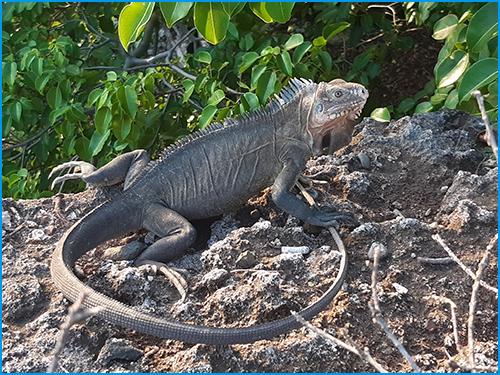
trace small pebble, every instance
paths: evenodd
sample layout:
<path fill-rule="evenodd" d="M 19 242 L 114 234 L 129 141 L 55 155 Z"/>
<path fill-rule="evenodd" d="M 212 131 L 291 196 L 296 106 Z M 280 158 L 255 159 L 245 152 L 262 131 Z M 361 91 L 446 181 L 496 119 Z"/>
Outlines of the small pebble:
<path fill-rule="evenodd" d="M 365 169 L 370 169 L 371 165 L 371 163 L 370 159 L 367 154 L 366 154 L 362 152 L 357 155 L 362 167 Z"/>
<path fill-rule="evenodd" d="M 281 249 L 282 254 L 307 254 L 310 252 L 310 248 L 307 246 L 282 246 Z"/>
<path fill-rule="evenodd" d="M 236 267 L 241 268 L 250 268 L 257 264 L 257 260 L 252 252 L 248 251 L 245 251 L 239 255 L 235 262 Z"/>
<path fill-rule="evenodd" d="M 370 260 L 374 260 L 375 252 L 378 248 L 379 255 L 379 259 L 383 259 L 387 257 L 388 251 L 386 247 L 386 246 L 381 243 L 377 242 L 373 242 L 368 252 L 368 257 Z"/>
<path fill-rule="evenodd" d="M 446 193 L 449 188 L 448 186 L 442 186 L 440 189 L 441 193 Z"/>
<path fill-rule="evenodd" d="M 105 343 L 101 349 L 98 356 L 97 361 L 106 364 L 113 360 L 135 361 L 143 356 L 143 352 L 140 350 L 134 347 L 130 341 L 123 339 L 113 338 L 109 338 Z"/>

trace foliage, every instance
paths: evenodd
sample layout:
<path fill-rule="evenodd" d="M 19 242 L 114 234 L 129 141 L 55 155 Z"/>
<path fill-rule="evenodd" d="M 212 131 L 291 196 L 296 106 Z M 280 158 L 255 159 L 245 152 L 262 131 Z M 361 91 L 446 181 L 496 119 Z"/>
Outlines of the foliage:
<path fill-rule="evenodd" d="M 392 110 L 397 114 L 404 114 L 413 109 L 414 113 L 422 113 L 444 108 L 464 110 L 479 115 L 479 110 L 475 99 L 471 95 L 474 90 L 480 89 L 486 100 L 487 109 L 492 120 L 496 122 L 498 114 L 498 101 L 497 97 L 498 83 L 498 36 L 497 3 L 487 3 L 478 8 L 472 7 L 464 8 L 460 5 L 455 8 L 445 9 L 448 13 L 437 19 L 429 19 L 430 11 L 438 7 L 438 3 L 419 3 L 417 8 L 414 4 L 409 3 L 407 16 L 417 23 L 423 24 L 427 22 L 429 26 L 433 28 L 433 39 L 445 42 L 439 53 L 434 70 L 434 80 L 422 91 L 417 93 L 411 98 L 403 100 L 398 107 Z M 375 109 L 372 117 L 378 115 Z"/>
<path fill-rule="evenodd" d="M 416 3 L 376 5 L 365 3 L 213 3 L 4 3 L 3 8 L 3 52 L 3 195 L 18 198 L 46 196 L 52 194 L 48 189 L 47 170 L 75 156 L 100 166 L 117 155 L 138 148 L 147 148 L 153 155 L 179 138 L 212 122 L 249 111 L 263 105 L 294 76 L 325 82 L 338 77 L 363 83 L 372 93 L 367 109 L 368 113 L 379 106 L 378 83 L 385 63 L 414 48 L 414 40 L 404 31 L 413 27 L 434 35 L 443 45 L 435 70 L 435 79 L 410 98 L 374 112 L 374 116 L 386 122 L 390 117 L 454 106 L 471 111 L 477 111 L 468 95 L 473 88 L 480 88 L 487 96 L 490 111 L 496 112 L 496 31 L 496 24 L 489 15 L 497 12 L 472 4 Z M 83 187 L 82 183 L 67 184 L 74 190 Z M 483 74 L 489 68 L 489 77 Z"/>

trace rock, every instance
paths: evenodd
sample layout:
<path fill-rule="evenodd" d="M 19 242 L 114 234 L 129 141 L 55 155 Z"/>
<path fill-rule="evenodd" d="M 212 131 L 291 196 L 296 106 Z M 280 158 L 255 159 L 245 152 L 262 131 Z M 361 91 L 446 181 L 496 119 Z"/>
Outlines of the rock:
<path fill-rule="evenodd" d="M 307 246 L 282 246 L 281 249 L 282 254 L 307 254 L 310 252 L 310 248 Z"/>
<path fill-rule="evenodd" d="M 109 248 L 105 251 L 103 256 L 108 259 L 115 260 L 132 260 L 137 258 L 146 247 L 145 243 L 138 241 L 133 241 L 122 246 L 118 246 Z"/>
<path fill-rule="evenodd" d="M 134 347 L 130 341 L 124 339 L 114 338 L 109 338 L 106 342 L 100 351 L 96 362 L 100 362 L 104 364 L 108 364 L 113 360 L 132 361 L 136 361 L 143 356 L 143 352 L 142 351 Z"/>
<path fill-rule="evenodd" d="M 355 171 L 349 174 L 345 174 L 341 176 L 341 181 L 346 185 L 346 189 L 349 193 L 349 195 L 355 195 L 366 194 L 370 186 L 370 181 L 365 172 Z"/>
<path fill-rule="evenodd" d="M 3 305 L 2 312 L 5 319 L 11 322 L 20 322 L 25 321 L 32 317 L 32 315 L 40 309 L 40 305 L 43 301 L 43 295 L 42 288 L 37 278 L 31 275 L 19 275 L 14 277 L 5 279 L 2 286 L 3 294 Z"/>
<path fill-rule="evenodd" d="M 47 239 L 48 237 L 45 233 L 43 229 L 34 229 L 29 235 L 27 243 L 34 243 L 41 242 Z"/>
<path fill-rule="evenodd" d="M 250 268 L 256 265 L 258 262 L 255 256 L 252 252 L 248 251 L 244 251 L 244 252 L 240 254 L 235 263 L 236 267 L 241 268 Z"/>
<path fill-rule="evenodd" d="M 384 259 L 388 256 L 388 251 L 385 245 L 381 243 L 377 242 L 373 242 L 368 252 L 368 259 L 373 260 L 374 260 L 375 256 L 375 251 L 378 251 L 379 257 L 379 259 Z"/>
<path fill-rule="evenodd" d="M 448 228 L 459 231 L 462 230 L 467 230 L 484 226 L 494 225 L 496 216 L 495 213 L 482 208 L 477 205 L 472 201 L 468 199 L 465 199 L 458 202 L 457 206 L 447 218 L 448 224 Z"/>
<path fill-rule="evenodd" d="M 222 240 L 232 231 L 238 228 L 236 220 L 230 215 L 224 215 L 222 219 L 216 221 L 211 225 L 210 230 L 211 236 L 207 243 L 208 246 L 211 246 L 218 241 Z"/>
<path fill-rule="evenodd" d="M 362 168 L 366 169 L 370 169 L 371 165 L 371 162 L 369 157 L 366 153 L 362 152 L 357 155 L 357 157 L 361 164 Z"/>
<path fill-rule="evenodd" d="M 200 282 L 201 285 L 204 285 L 211 289 L 220 287 L 229 276 L 229 272 L 228 271 L 224 269 L 217 268 L 210 271 L 204 275 Z"/>
<path fill-rule="evenodd" d="M 8 231 L 11 231 L 12 229 L 11 215 L 10 214 L 8 211 L 3 210 L 2 213 L 2 228 Z"/>

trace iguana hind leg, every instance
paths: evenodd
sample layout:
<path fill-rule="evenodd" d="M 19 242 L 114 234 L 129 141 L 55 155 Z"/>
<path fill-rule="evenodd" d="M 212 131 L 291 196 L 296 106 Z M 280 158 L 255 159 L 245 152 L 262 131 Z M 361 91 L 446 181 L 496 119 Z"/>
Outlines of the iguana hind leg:
<path fill-rule="evenodd" d="M 188 220 L 176 212 L 160 204 L 152 204 L 144 210 L 143 227 L 149 230 L 162 238 L 151 245 L 136 259 L 135 263 L 137 266 L 146 265 L 153 265 L 171 281 L 180 293 L 181 297 L 181 302 L 185 298 L 187 286 L 185 279 L 175 270 L 165 265 L 165 263 L 182 256 L 187 248 L 192 245 L 196 238 L 196 230 Z"/>
<path fill-rule="evenodd" d="M 67 180 L 76 179 L 81 179 L 90 185 L 99 187 L 110 186 L 123 182 L 125 183 L 125 189 L 143 169 L 148 164 L 150 159 L 148 153 L 144 150 L 136 150 L 124 154 L 117 157 L 102 167 L 97 170 L 92 164 L 82 161 L 73 161 L 61 164 L 53 169 L 50 174 L 49 178 L 56 172 L 68 168 L 79 168 L 79 173 L 70 173 L 57 177 L 52 184 L 52 188 L 59 183 Z"/>

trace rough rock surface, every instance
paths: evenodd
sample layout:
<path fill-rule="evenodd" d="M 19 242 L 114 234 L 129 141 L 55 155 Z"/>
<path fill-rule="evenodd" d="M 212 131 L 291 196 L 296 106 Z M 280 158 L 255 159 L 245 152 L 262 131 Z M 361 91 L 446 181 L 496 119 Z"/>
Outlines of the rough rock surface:
<path fill-rule="evenodd" d="M 343 289 L 330 307 L 313 320 L 313 324 L 340 338 L 348 336 L 361 348 L 366 347 L 381 364 L 391 371 L 409 371 L 410 367 L 371 319 L 368 304 L 371 294 L 371 259 L 374 246 L 385 250 L 379 268 L 377 289 L 385 319 L 424 371 L 450 371 L 447 353 L 460 362 L 465 353 L 457 353 L 453 338 L 449 307 L 429 297 L 435 295 L 449 298 L 456 303 L 460 344 L 466 347 L 468 308 L 473 281 L 454 263 L 434 265 L 419 262 L 419 257 L 444 257 L 447 253 L 431 238 L 432 234 L 439 233 L 456 255 L 474 272 L 488 244 L 497 231 L 497 171 L 488 160 L 487 152 L 476 139 L 482 124 L 476 119 L 458 112 L 441 112 L 406 118 L 386 124 L 366 120 L 357 126 L 352 143 L 332 156 L 322 156 L 310 161 L 306 173 L 323 182 L 314 184 L 318 202 L 353 213 L 360 224 L 355 228 L 341 227 L 341 235 L 349 253 L 349 272 Z M 340 256 L 328 231 L 305 225 L 277 209 L 266 190 L 238 211 L 197 225 L 200 239 L 191 251 L 171 265 L 187 270 L 190 289 L 186 300 L 181 303 L 177 292 L 166 279 L 146 267 L 134 268 L 131 262 L 103 258 L 106 249 L 114 247 L 113 254 L 124 251 L 123 245 L 133 242 L 127 249 L 152 240 L 152 236 L 142 232 L 104 244 L 80 260 L 75 271 L 88 285 L 142 311 L 180 321 L 217 326 L 239 326 L 260 323 L 288 315 L 312 302 L 330 285 L 338 269 Z M 49 265 L 54 246 L 66 229 L 103 199 L 89 192 L 30 201 L 3 200 L 3 352 L 3 372 L 42 372 L 47 367 L 69 304 L 54 287 L 50 279 Z M 61 371 L 83 372 L 162 371 L 187 372 L 263 371 L 276 372 L 338 372 L 373 371 L 370 366 L 354 355 L 303 328 L 274 339 L 251 344 L 220 347 L 187 344 L 140 335 L 94 318 L 74 326 L 60 358 Z M 497 365 L 497 301 L 494 294 L 483 288 L 479 292 L 475 333 L 477 360 L 480 365 Z M 497 286 L 497 255 L 494 251 L 483 279 L 490 285 Z M 301 247 L 310 251 L 281 251 Z"/>

